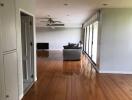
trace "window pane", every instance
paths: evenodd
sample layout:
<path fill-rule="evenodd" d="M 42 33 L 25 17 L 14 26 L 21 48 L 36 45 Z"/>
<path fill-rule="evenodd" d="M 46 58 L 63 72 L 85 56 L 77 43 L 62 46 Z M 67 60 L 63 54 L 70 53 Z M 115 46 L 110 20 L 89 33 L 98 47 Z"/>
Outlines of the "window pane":
<path fill-rule="evenodd" d="M 86 47 L 87 35 L 87 27 L 85 27 L 85 50 L 86 52 Z"/>
<path fill-rule="evenodd" d="M 85 27 L 84 29 L 84 37 L 83 37 L 84 39 L 83 42 L 84 40 L 83 44 L 83 48 L 85 51 Z"/>
<path fill-rule="evenodd" d="M 93 23 L 93 41 L 92 54 L 92 59 L 96 64 L 97 56 L 97 47 L 98 33 L 98 21 L 97 21 Z"/>
<path fill-rule="evenodd" d="M 86 51 L 86 28 L 84 28 L 84 51 Z"/>
<path fill-rule="evenodd" d="M 88 50 L 89 46 L 88 48 L 89 43 L 88 45 L 89 41 L 89 26 L 87 26 L 87 34 L 86 47 L 86 52 L 88 55 Z"/>
<path fill-rule="evenodd" d="M 92 30 L 93 32 L 92 28 L 92 24 L 91 23 L 90 28 L 89 41 L 89 55 L 91 58 L 92 54 Z"/>

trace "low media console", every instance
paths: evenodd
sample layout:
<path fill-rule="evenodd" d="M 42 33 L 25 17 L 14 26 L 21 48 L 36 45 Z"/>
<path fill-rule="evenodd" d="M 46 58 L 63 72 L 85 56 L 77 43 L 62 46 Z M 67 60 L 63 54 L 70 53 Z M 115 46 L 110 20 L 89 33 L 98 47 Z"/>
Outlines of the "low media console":
<path fill-rule="evenodd" d="M 37 50 L 42 50 L 49 49 L 49 43 L 37 43 Z"/>

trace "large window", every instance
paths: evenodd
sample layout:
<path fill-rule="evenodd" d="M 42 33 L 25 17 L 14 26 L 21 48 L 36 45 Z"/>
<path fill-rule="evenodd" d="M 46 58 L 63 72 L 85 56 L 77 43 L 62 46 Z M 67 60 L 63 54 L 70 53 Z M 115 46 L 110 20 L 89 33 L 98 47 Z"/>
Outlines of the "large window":
<path fill-rule="evenodd" d="M 98 21 L 97 21 L 93 23 L 93 38 L 92 51 L 92 59 L 96 64 L 97 56 L 97 48 L 98 34 Z"/>
<path fill-rule="evenodd" d="M 87 33 L 86 42 L 86 53 L 88 53 L 89 49 L 88 51 L 89 46 L 88 48 L 89 44 L 88 45 L 89 41 L 89 26 L 87 26 L 87 31 L 86 35 Z"/>
<path fill-rule="evenodd" d="M 85 26 L 84 33 L 84 41 L 86 41 L 87 35 L 87 29 L 86 31 L 87 28 Z M 86 42 L 84 42 L 84 51 L 86 51 Z"/>
<path fill-rule="evenodd" d="M 92 28 L 93 28 L 91 23 L 90 27 L 90 31 L 89 38 L 89 53 L 88 53 L 91 58 L 92 56 L 92 36 L 93 38 L 92 30 L 93 32 Z"/>
<path fill-rule="evenodd" d="M 96 21 L 86 27 L 85 28 L 84 43 L 84 47 L 85 49 L 84 50 L 89 56 L 93 61 L 95 64 L 97 61 L 97 48 L 98 34 L 98 21 Z"/>

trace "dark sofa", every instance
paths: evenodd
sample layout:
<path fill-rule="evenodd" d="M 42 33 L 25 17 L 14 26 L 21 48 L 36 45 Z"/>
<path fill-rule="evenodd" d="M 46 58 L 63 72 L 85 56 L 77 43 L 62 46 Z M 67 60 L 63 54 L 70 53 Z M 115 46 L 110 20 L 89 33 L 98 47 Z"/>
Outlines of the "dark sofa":
<path fill-rule="evenodd" d="M 67 61 L 71 60 L 70 61 L 80 60 L 81 58 L 81 56 L 82 48 L 77 45 L 79 44 L 69 44 L 67 45 L 62 47 L 64 47 L 63 52 L 63 60 Z"/>

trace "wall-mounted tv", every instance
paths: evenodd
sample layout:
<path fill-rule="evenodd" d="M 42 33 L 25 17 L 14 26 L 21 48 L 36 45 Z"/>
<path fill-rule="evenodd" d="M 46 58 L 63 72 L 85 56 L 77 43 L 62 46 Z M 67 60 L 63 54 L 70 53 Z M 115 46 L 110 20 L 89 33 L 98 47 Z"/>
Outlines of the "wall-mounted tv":
<path fill-rule="evenodd" d="M 38 50 L 49 49 L 49 43 L 37 43 L 37 48 Z"/>

